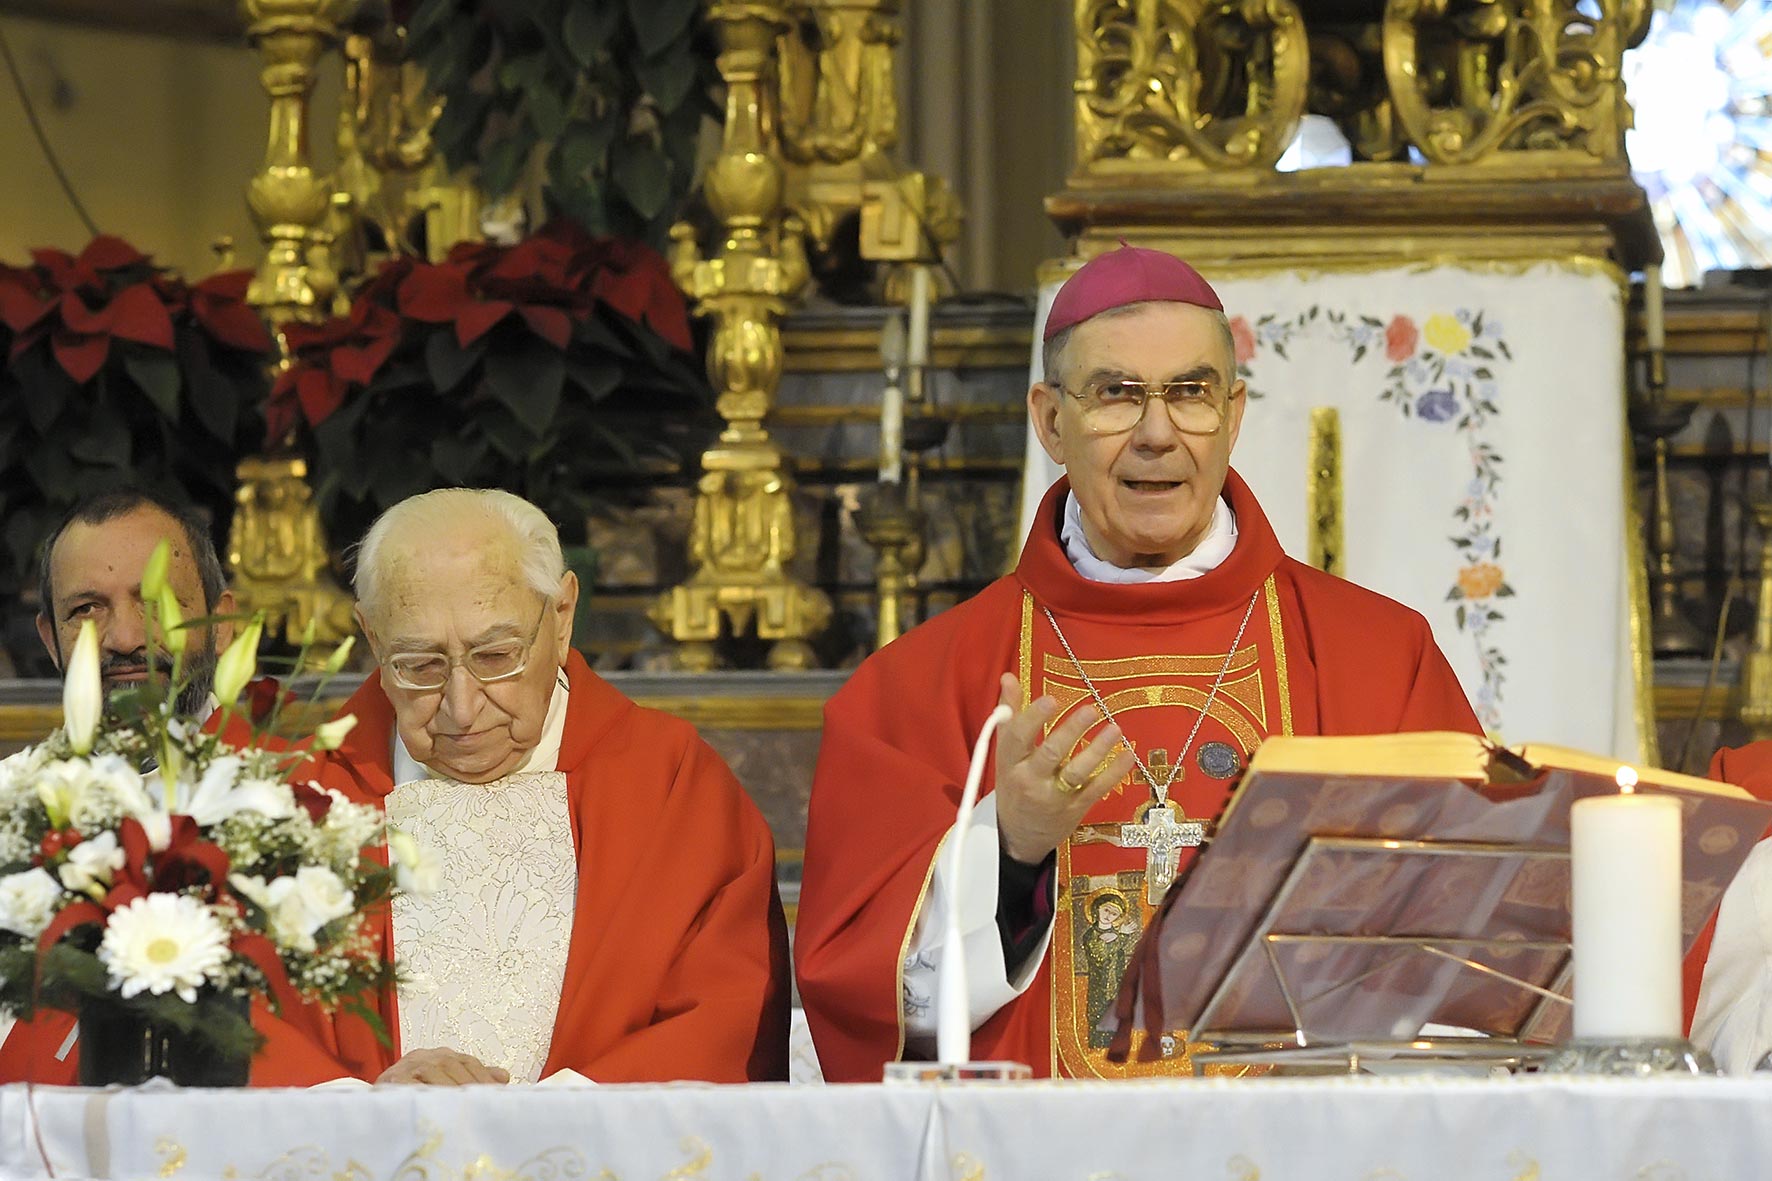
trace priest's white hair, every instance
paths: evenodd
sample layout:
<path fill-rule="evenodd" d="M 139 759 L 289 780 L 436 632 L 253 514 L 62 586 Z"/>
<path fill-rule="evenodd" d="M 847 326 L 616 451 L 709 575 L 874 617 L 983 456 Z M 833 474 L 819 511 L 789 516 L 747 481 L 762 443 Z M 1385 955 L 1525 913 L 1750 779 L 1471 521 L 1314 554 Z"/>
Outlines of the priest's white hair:
<path fill-rule="evenodd" d="M 410 497 L 386 510 L 370 527 L 358 547 L 353 585 L 358 604 L 365 616 L 378 617 L 390 561 L 426 543 L 427 539 L 468 527 L 488 528 L 507 534 L 517 550 L 520 580 L 547 598 L 555 597 L 566 569 L 556 526 L 537 506 L 513 494 L 498 489 L 442 488 Z"/>

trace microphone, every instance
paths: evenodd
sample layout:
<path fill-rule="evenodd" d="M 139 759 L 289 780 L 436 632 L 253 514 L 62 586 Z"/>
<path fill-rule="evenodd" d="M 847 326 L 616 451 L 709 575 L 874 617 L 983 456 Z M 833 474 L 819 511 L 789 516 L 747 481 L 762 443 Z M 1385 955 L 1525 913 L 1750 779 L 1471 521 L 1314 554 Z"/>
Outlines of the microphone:
<path fill-rule="evenodd" d="M 963 849 L 977 799 L 984 766 L 990 752 L 989 741 L 996 728 L 1014 716 L 1009 706 L 999 705 L 989 714 L 973 747 L 971 760 L 944 866 L 944 878 L 951 885 L 947 892 L 942 954 L 938 973 L 937 1060 L 942 1067 L 957 1067 L 968 1062 L 971 1056 L 971 1027 L 960 915 Z"/>

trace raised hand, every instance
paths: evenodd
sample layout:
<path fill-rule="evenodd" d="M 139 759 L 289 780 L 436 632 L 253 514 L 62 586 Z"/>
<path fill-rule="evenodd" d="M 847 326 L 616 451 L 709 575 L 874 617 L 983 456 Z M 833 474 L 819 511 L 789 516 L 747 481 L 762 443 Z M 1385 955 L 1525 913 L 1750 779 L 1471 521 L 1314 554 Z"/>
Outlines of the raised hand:
<path fill-rule="evenodd" d="M 1089 810 L 1134 767 L 1130 747 L 1115 749 L 1122 737 L 1117 726 L 1110 724 L 1072 758 L 1069 752 L 1090 728 L 1103 719 L 1094 705 L 1079 710 L 1042 740 L 1043 729 L 1058 712 L 1054 699 L 1041 696 L 997 730 L 994 788 L 1001 845 L 1007 855 L 1024 864 L 1038 864 L 1075 830 Z M 1001 679 L 1000 703 L 1014 708 L 1022 696 L 1019 679 L 1006 673 Z"/>

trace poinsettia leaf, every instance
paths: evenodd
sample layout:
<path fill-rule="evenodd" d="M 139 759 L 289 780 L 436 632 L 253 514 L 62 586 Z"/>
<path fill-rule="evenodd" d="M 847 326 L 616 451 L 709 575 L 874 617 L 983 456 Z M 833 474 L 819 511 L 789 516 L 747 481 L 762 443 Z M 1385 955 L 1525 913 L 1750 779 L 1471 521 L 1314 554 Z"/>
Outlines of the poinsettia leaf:
<path fill-rule="evenodd" d="M 570 0 L 564 16 L 562 34 L 565 47 L 580 66 L 593 67 L 606 52 L 614 37 L 620 18 L 620 10 L 614 5 L 596 0 Z"/>
<path fill-rule="evenodd" d="M 564 130 L 552 153 L 552 174 L 556 184 L 576 182 L 589 186 L 607 172 L 607 150 L 613 139 L 613 126 L 607 121 L 571 120 Z"/>
<path fill-rule="evenodd" d="M 553 141 L 562 133 L 567 121 L 567 111 L 564 101 L 549 79 L 528 85 L 525 89 L 525 106 L 529 121 L 540 139 Z"/>
<path fill-rule="evenodd" d="M 157 352 L 120 346 L 123 356 L 123 368 L 133 383 L 166 421 L 175 422 L 179 418 L 181 381 L 178 363 L 173 357 Z"/>
<path fill-rule="evenodd" d="M 441 394 L 454 391 L 484 355 L 486 350 L 486 338 L 482 338 L 465 348 L 458 344 L 453 329 L 443 327 L 429 334 L 424 351 L 426 370 L 435 389 Z"/>
<path fill-rule="evenodd" d="M 635 74 L 662 112 L 672 112 L 678 109 L 698 81 L 699 63 L 688 38 L 673 40 L 660 54 L 644 56 L 635 63 Z"/>
<path fill-rule="evenodd" d="M 626 139 L 617 144 L 613 150 L 612 177 L 628 204 L 644 218 L 649 220 L 659 215 L 670 200 L 670 164 L 661 151 L 646 141 L 638 139 Z"/>
<path fill-rule="evenodd" d="M 457 18 L 454 0 L 418 0 L 418 6 L 413 13 L 413 18 L 406 26 L 406 43 L 416 53 L 421 53 L 432 38 L 442 34 Z"/>
<path fill-rule="evenodd" d="M 25 466 L 31 477 L 46 498 L 52 501 L 71 501 L 82 491 L 75 469 L 66 451 L 55 446 L 31 448 L 24 456 Z"/>
<path fill-rule="evenodd" d="M 482 156 L 480 180 L 487 194 L 495 198 L 505 196 L 516 184 L 532 139 L 507 132 Z"/>
<path fill-rule="evenodd" d="M 537 438 L 545 434 L 558 411 L 565 374 L 564 360 L 558 352 L 538 342 L 513 352 L 490 354 L 485 362 L 486 389 L 500 402 Z"/>
<path fill-rule="evenodd" d="M 215 438 L 227 443 L 232 441 L 238 421 L 238 406 L 234 389 L 223 374 L 211 363 L 209 347 L 201 338 L 193 334 L 183 334 L 180 339 L 179 358 L 185 377 L 186 396 L 195 417 Z"/>
<path fill-rule="evenodd" d="M 658 53 L 673 39 L 681 35 L 697 15 L 699 4 L 698 0 L 627 0 L 627 10 L 635 31 L 642 54 L 651 55 Z"/>
<path fill-rule="evenodd" d="M 488 440 L 483 436 L 468 436 L 446 435 L 433 440 L 430 451 L 431 464 L 436 471 L 458 481 L 467 482 L 485 456 L 489 446 Z"/>
<path fill-rule="evenodd" d="M 75 459 L 92 465 L 122 468 L 128 467 L 131 457 L 131 435 L 127 421 L 120 414 L 100 412 L 89 416 L 84 427 L 68 445 L 69 454 Z"/>
<path fill-rule="evenodd" d="M 60 367 L 47 362 L 41 349 L 33 349 L 19 356 L 13 364 L 18 392 L 28 420 L 39 436 L 48 436 L 58 416 L 77 400 L 78 388 Z"/>
<path fill-rule="evenodd" d="M 573 385 L 592 401 L 600 401 L 622 385 L 623 372 L 621 365 L 612 359 L 573 357 L 567 366 L 567 375 Z"/>
<path fill-rule="evenodd" d="M 492 405 L 478 420 L 485 436 L 493 448 L 508 461 L 521 462 L 526 458 L 534 442 L 533 434 L 513 413 L 501 405 Z"/>

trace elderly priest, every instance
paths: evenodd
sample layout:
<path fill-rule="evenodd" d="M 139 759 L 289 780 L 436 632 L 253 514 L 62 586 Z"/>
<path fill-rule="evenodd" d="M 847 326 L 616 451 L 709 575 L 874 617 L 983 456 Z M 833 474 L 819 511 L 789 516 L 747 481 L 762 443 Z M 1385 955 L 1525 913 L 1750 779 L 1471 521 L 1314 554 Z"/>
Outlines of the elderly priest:
<path fill-rule="evenodd" d="M 788 988 L 785 924 L 776 892 L 771 832 L 731 772 L 686 722 L 638 706 L 593 673 L 569 643 L 579 585 L 565 568 L 555 528 L 534 505 L 499 491 L 444 489 L 416 496 L 386 511 L 361 542 L 356 580 L 360 622 L 381 670 L 344 707 L 359 720 L 341 748 L 318 761 L 317 779 L 355 799 L 383 804 L 390 820 L 436 859 L 437 890 L 397 898 L 377 932 L 408 973 L 396 992 L 374 1002 L 395 1044 L 387 1048 L 354 1016 L 337 1017 L 335 1050 L 356 1075 L 384 1082 L 450 1083 L 534 1081 L 568 1069 L 600 1082 L 690 1079 L 729 1082 L 785 1077 Z"/>
<path fill-rule="evenodd" d="M 976 1057 L 1024 1060 L 1041 1075 L 1102 1076 L 1188 1071 L 1182 1046 L 1154 1064 L 1110 1064 L 1098 1023 L 1117 992 L 1132 946 L 1264 736 L 1480 728 L 1425 619 L 1410 609 L 1286 557 L 1248 487 L 1228 466 L 1246 407 L 1228 324 L 1217 295 L 1189 265 L 1158 251 L 1124 246 L 1081 267 L 1058 292 L 1045 328 L 1044 378 L 1027 399 L 1039 441 L 1067 473 L 1047 494 L 1015 571 L 871 657 L 830 703 L 812 796 L 797 944 L 800 988 L 823 1069 L 832 1080 L 878 1080 L 885 1061 L 926 1053 L 932 1039 L 944 900 L 959 891 Z M 974 735 L 999 701 L 1018 711 L 1001 733 L 967 850 L 967 881 L 945 881 L 935 855 L 949 834 Z"/>

